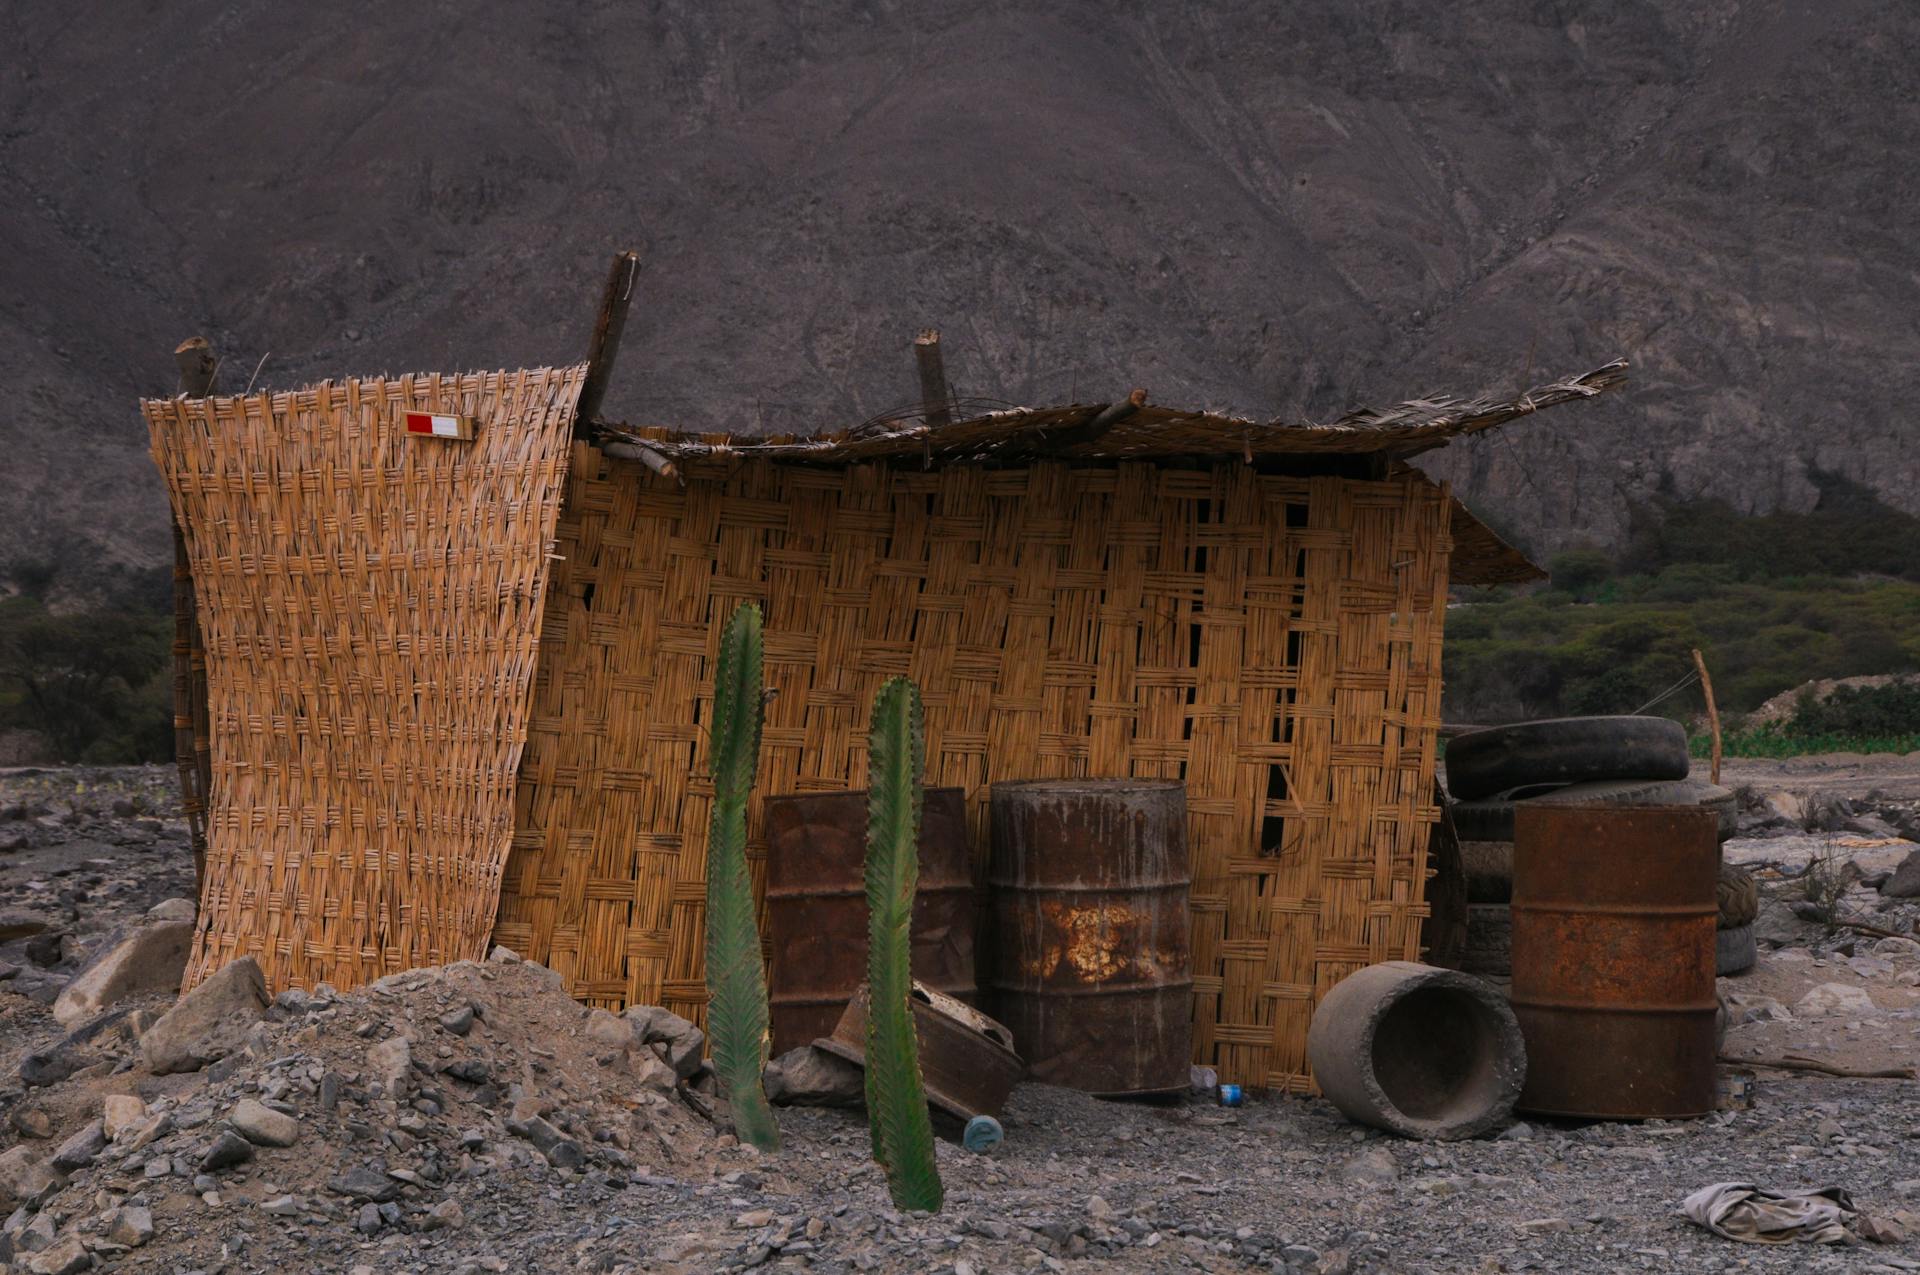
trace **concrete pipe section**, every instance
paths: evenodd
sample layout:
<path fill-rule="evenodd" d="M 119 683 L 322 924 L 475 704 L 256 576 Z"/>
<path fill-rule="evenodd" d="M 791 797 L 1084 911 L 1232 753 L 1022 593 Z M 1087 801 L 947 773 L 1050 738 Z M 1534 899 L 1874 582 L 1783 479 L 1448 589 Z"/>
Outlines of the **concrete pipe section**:
<path fill-rule="evenodd" d="M 1307 1048 L 1315 1080 L 1325 1095 L 1350 1119 L 1411 1138 L 1448 1140 L 1475 1137 L 1508 1122 L 1526 1076 L 1526 1055 L 1520 1027 L 1508 1004 L 1493 988 L 1470 975 L 1411 962 L 1389 962 L 1361 969 L 1338 984 L 1322 999 L 1311 1024 Z"/>

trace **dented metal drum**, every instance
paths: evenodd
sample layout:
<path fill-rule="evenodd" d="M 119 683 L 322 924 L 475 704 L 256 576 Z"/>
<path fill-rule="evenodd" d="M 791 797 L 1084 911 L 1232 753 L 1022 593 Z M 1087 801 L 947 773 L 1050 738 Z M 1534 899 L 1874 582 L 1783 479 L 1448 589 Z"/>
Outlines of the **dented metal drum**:
<path fill-rule="evenodd" d="M 1529 1069 L 1517 1109 L 1543 1115 L 1612 1119 L 1693 1117 L 1714 1111 L 1716 1047 L 1715 921 L 1719 855 L 1716 812 L 1702 807 L 1637 807 L 1541 804 L 1517 808 L 1512 905 L 1512 1005 L 1523 1032 Z"/>
<path fill-rule="evenodd" d="M 864 881 L 868 793 L 861 791 L 767 797 L 766 808 L 769 847 L 766 898 L 771 947 L 769 990 L 772 1048 L 775 1055 L 831 1034 L 867 971 L 868 919 Z M 963 789 L 938 787 L 924 792 L 917 893 L 911 919 L 912 974 L 933 990 L 970 1004 L 978 999 L 975 969 L 976 900 L 971 878 Z"/>
<path fill-rule="evenodd" d="M 1101 1095 L 1184 1090 L 1189 1080 L 1192 1004 L 1188 895 L 1190 883 L 1184 785 L 1177 781 L 1083 779 L 997 783 L 991 786 L 992 983 L 997 1016 L 1011 1031 L 1032 1079 Z"/>

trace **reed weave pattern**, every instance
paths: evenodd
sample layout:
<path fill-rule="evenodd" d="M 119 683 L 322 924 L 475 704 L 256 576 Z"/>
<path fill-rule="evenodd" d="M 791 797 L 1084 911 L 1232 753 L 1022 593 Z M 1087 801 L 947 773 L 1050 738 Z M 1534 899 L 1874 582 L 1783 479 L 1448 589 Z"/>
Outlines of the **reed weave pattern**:
<path fill-rule="evenodd" d="M 205 656 L 211 745 L 207 867 L 187 987 L 238 955 L 254 955 L 274 990 L 329 981 L 345 989 L 396 970 L 483 955 L 512 828 L 513 796 L 572 419 L 585 368 L 327 383 L 292 393 L 144 402 L 153 450 L 184 534 Z M 407 410 L 475 416 L 478 437 L 468 442 L 407 435 Z"/>
<path fill-rule="evenodd" d="M 708 804 L 706 741 L 719 622 L 742 600 L 765 606 L 768 708 L 757 794 L 863 787 L 866 713 L 883 678 L 910 674 L 925 693 L 929 784 L 964 786 L 978 865 L 985 861 L 987 783 L 1000 778 L 1090 776 L 1185 778 L 1192 840 L 1196 1056 L 1237 1082 L 1306 1092 L 1305 1035 L 1317 996 L 1361 965 L 1417 957 L 1433 787 L 1451 506 L 1445 490 L 1411 473 L 1379 481 L 1263 475 L 1235 460 L 1200 467 L 1042 462 L 1023 468 L 808 467 L 755 459 L 721 475 L 690 474 L 685 485 L 579 444 L 573 454 L 496 939 L 559 970 L 579 998 L 601 1006 L 656 1002 L 697 1018 L 703 1006 L 701 917 Z M 757 889 L 765 882 L 759 800 L 749 823 Z"/>

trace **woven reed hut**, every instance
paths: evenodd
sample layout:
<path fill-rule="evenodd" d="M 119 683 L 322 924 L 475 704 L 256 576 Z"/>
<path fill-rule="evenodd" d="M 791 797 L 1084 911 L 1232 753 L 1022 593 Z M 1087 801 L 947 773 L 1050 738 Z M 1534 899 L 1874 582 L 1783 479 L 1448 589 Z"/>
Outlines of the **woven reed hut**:
<path fill-rule="evenodd" d="M 744 600 L 764 606 L 769 705 L 758 794 L 861 787 L 866 711 L 882 679 L 912 675 L 927 701 L 928 783 L 965 787 L 977 857 L 984 864 L 987 784 L 1011 777 L 1130 776 L 1185 779 L 1191 819 L 1195 1056 L 1242 1084 L 1307 1091 L 1306 1028 L 1318 995 L 1364 964 L 1417 957 L 1426 883 L 1448 584 L 1522 581 L 1542 574 L 1405 459 L 1625 380 L 1620 362 L 1509 400 L 1425 399 L 1317 425 L 1258 422 L 1134 402 L 973 413 L 952 402 L 817 438 L 733 439 L 576 421 L 585 368 L 325 384 L 298 392 L 144 403 L 156 457 L 170 490 L 194 596 L 181 631 L 206 706 L 179 718 L 203 775 L 207 843 L 202 912 L 190 983 L 237 954 L 256 955 L 274 986 L 358 983 L 411 965 L 480 955 L 491 939 L 552 966 L 589 1005 L 659 1004 L 701 1016 L 708 719 L 718 622 Z M 472 442 L 408 438 L 405 412 L 457 412 L 478 421 Z M 757 883 L 764 846 L 758 801 L 749 824 Z"/>
<path fill-rule="evenodd" d="M 1543 574 L 1404 458 L 1549 406 L 1592 396 L 1625 378 L 1621 364 L 1508 401 L 1427 400 L 1311 426 L 1256 422 L 1144 404 L 1005 411 L 938 425 L 915 413 L 829 437 L 745 441 L 603 426 L 570 457 L 496 939 L 557 969 L 589 1004 L 660 1003 L 692 1017 L 704 1006 L 701 922 L 708 801 L 704 735 L 718 622 L 745 600 L 765 607 L 768 705 L 759 793 L 822 791 L 864 786 L 866 709 L 886 676 L 911 675 L 926 696 L 928 783 L 966 788 L 977 863 L 984 864 L 988 783 L 1016 777 L 1129 776 L 1185 779 L 1190 813 L 1196 1056 L 1232 1081 L 1302 1092 L 1309 1087 L 1304 1038 L 1317 997 L 1357 967 L 1418 956 L 1434 799 L 1443 620 L 1449 583 L 1514 582 Z M 748 853 L 765 853 L 757 802 Z"/>

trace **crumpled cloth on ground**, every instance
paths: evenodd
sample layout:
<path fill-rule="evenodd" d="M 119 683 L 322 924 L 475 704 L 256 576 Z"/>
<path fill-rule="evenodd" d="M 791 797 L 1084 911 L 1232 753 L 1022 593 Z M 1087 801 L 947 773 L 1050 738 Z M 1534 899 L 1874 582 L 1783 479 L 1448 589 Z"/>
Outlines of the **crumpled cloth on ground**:
<path fill-rule="evenodd" d="M 1843 1188 L 1829 1187 L 1792 1195 L 1762 1189 L 1751 1183 L 1718 1183 L 1700 1189 L 1687 1197 L 1681 1207 L 1688 1219 L 1723 1237 L 1740 1242 L 1774 1244 L 1798 1242 L 1822 1244 L 1859 1244 L 1861 1238 L 1850 1228 L 1860 1216 Z"/>

